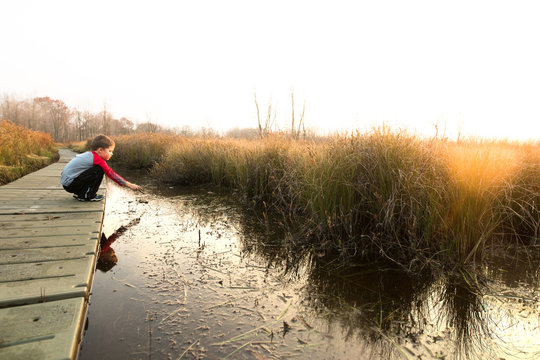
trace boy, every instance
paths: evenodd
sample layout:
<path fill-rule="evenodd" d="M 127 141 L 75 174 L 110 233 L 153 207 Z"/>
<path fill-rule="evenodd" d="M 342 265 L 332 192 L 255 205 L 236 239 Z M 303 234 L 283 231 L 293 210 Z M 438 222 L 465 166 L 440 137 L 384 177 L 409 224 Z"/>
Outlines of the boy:
<path fill-rule="evenodd" d="M 126 186 L 133 190 L 142 191 L 141 187 L 127 181 L 117 174 L 107 165 L 106 161 L 112 157 L 115 145 L 114 141 L 105 135 L 99 135 L 92 140 L 90 151 L 78 155 L 74 158 L 66 165 L 61 174 L 61 183 L 66 191 L 76 194 L 72 197 L 80 201 L 100 201 L 104 196 L 96 194 L 105 174 L 114 181 L 122 186 Z"/>

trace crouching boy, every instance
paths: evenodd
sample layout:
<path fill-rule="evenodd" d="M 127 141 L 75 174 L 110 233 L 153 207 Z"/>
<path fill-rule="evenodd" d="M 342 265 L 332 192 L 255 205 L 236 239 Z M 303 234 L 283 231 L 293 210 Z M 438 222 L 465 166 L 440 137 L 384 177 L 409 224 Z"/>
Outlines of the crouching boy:
<path fill-rule="evenodd" d="M 115 146 L 114 141 L 105 135 L 99 135 L 93 139 L 91 146 L 91 151 L 86 152 L 78 155 L 69 162 L 62 171 L 61 178 L 61 183 L 66 191 L 74 194 L 74 198 L 80 201 L 99 201 L 103 199 L 103 195 L 96 195 L 102 180 L 104 174 L 117 183 L 122 186 L 126 186 L 131 189 L 141 191 L 141 187 L 135 184 L 129 182 L 117 174 L 107 165 L 106 161 L 112 157 Z"/>

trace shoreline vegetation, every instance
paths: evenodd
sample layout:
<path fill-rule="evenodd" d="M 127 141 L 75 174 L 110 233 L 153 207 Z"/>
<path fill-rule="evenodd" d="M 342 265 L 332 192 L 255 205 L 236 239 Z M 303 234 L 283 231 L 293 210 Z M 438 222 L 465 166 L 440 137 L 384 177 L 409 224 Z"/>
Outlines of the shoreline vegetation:
<path fill-rule="evenodd" d="M 290 253 L 307 252 L 314 261 L 337 261 L 341 264 L 355 264 L 370 261 L 389 261 L 409 271 L 417 272 L 425 268 L 478 264 L 491 249 L 534 249 L 539 245 L 540 221 L 540 143 L 474 139 L 454 141 L 438 137 L 424 138 L 380 126 L 366 133 L 355 133 L 305 139 L 285 133 L 265 132 L 258 139 L 211 136 L 188 136 L 165 133 L 141 133 L 113 136 L 117 146 L 112 160 L 128 168 L 146 169 L 157 182 L 170 185 L 195 185 L 212 184 L 232 191 L 253 209 L 269 230 L 278 228 L 284 234 L 281 246 Z M 4 184 L 58 160 L 58 152 L 51 135 L 30 130 L 3 119 L 0 123 L 0 184 Z M 72 150 L 81 152 L 87 150 L 89 142 L 70 143 Z"/>
<path fill-rule="evenodd" d="M 59 158 L 58 150 L 52 138 L 49 134 L 38 131 L 34 131 L 15 124 L 4 119 L 0 123 L 0 186 L 13 181 L 27 174 L 42 168 L 52 163 L 56 162 Z"/>
<path fill-rule="evenodd" d="M 116 146 L 114 161 L 132 168 L 145 168 L 159 182 L 171 185 L 189 185 L 212 184 L 235 191 L 245 202 L 254 206 L 263 221 L 282 228 L 286 234 L 281 244 L 290 251 L 307 250 L 314 258 L 337 259 L 349 264 L 381 260 L 390 261 L 409 271 L 419 271 L 425 268 L 479 264 L 490 248 L 510 248 L 531 249 L 537 247 L 540 228 L 540 183 L 540 144 L 482 140 L 453 141 L 435 138 L 427 139 L 381 127 L 369 132 L 335 136 L 314 141 L 306 141 L 282 134 L 272 134 L 257 140 L 217 138 L 188 138 L 176 135 L 154 134 L 138 134 L 115 137 Z"/>

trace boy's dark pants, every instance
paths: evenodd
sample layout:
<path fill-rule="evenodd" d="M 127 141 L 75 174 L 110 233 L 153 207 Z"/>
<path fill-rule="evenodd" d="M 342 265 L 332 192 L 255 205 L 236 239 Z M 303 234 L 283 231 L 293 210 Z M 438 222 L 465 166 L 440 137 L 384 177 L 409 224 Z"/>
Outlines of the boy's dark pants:
<path fill-rule="evenodd" d="M 64 189 L 69 192 L 76 194 L 79 198 L 90 199 L 95 197 L 101 183 L 104 175 L 104 171 L 100 166 L 96 165 L 80 174 L 79 176 L 74 179 L 72 183 L 68 186 L 64 186 Z"/>

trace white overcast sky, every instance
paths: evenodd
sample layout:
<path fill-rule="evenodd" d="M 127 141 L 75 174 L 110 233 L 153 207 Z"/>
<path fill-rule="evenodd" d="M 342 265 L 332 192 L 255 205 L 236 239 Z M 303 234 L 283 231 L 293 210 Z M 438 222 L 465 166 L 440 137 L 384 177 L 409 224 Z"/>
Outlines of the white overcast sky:
<path fill-rule="evenodd" d="M 211 126 L 218 129 L 257 126 L 253 96 L 256 91 L 261 108 L 266 108 L 271 98 L 281 128 L 287 128 L 291 113 L 290 92 L 294 91 L 298 114 L 306 100 L 306 124 L 315 128 L 362 129 L 385 122 L 396 128 L 403 127 L 433 135 L 435 123 L 446 124 L 448 136 L 455 134 L 461 122 L 463 134 L 489 137 L 540 138 L 540 1 L 336 1 L 296 0 L 142 1 L 55 1 L 1 0 L 0 5 L 0 93 L 18 97 L 47 96 L 64 100 L 71 107 L 100 111 L 105 103 L 116 117 L 124 116 L 137 121 L 151 121 L 170 126 Z"/>

